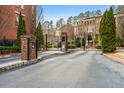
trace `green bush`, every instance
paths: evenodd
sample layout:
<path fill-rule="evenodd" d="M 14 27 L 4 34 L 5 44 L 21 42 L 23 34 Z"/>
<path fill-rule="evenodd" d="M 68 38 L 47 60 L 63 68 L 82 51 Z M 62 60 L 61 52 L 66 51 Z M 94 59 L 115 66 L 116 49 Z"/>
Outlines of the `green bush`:
<path fill-rule="evenodd" d="M 57 42 L 57 48 L 61 48 L 61 42 Z"/>
<path fill-rule="evenodd" d="M 0 46 L 0 54 L 6 54 L 11 53 L 20 52 L 20 48 L 17 46 Z"/>
<path fill-rule="evenodd" d="M 80 38 L 76 38 L 75 43 L 76 48 L 77 47 L 81 47 Z"/>

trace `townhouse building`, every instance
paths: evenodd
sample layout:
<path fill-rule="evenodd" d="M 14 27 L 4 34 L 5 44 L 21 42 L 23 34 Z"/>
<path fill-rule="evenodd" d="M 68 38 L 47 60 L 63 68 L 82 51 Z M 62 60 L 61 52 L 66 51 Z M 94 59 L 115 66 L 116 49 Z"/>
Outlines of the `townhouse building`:
<path fill-rule="evenodd" d="M 34 6 L 30 5 L 1 5 L 0 8 L 0 34 L 1 32 L 0 37 L 0 42 L 4 42 L 2 41 L 6 40 L 10 42 L 15 42 L 15 41 L 17 37 L 17 32 L 19 21 L 19 17 L 20 11 L 24 19 L 26 28 L 26 34 L 30 34 L 33 30 L 35 26 L 35 15 Z"/>

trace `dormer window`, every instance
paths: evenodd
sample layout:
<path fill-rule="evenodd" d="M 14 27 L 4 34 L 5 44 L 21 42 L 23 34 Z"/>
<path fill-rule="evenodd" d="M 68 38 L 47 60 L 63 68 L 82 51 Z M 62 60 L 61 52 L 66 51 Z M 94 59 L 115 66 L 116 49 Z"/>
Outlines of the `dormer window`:
<path fill-rule="evenodd" d="M 21 8 L 24 9 L 24 5 L 21 5 Z"/>
<path fill-rule="evenodd" d="M 24 5 L 16 5 L 16 6 L 22 8 L 20 9 L 24 9 Z"/>

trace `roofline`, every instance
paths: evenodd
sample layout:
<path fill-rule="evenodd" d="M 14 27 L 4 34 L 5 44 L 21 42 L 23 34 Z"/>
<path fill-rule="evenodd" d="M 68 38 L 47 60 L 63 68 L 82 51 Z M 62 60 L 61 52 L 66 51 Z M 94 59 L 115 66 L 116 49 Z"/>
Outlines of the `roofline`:
<path fill-rule="evenodd" d="M 103 16 L 102 14 L 101 16 L 93 17 L 86 18 L 79 21 L 78 22 L 89 19 L 98 18 Z M 118 13 L 114 14 L 114 16 L 117 15 L 124 14 L 124 13 Z"/>

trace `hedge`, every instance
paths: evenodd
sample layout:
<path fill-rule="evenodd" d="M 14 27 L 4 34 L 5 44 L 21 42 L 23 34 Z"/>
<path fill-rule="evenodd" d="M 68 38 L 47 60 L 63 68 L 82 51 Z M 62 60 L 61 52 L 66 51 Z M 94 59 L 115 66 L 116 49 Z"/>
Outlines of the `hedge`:
<path fill-rule="evenodd" d="M 15 53 L 20 51 L 19 47 L 15 46 L 0 46 L 0 54 L 6 54 L 11 53 Z"/>

